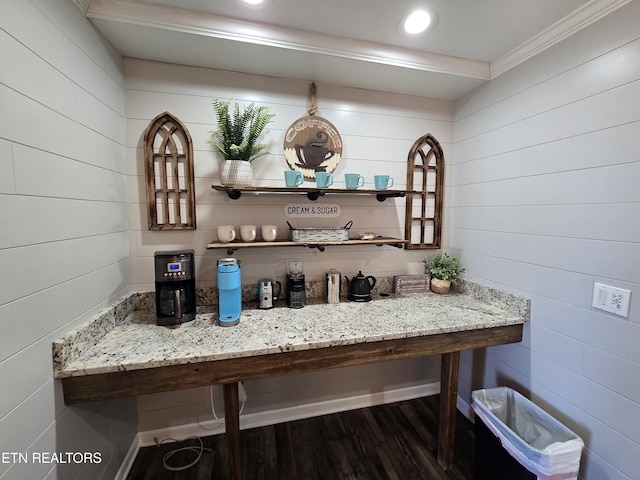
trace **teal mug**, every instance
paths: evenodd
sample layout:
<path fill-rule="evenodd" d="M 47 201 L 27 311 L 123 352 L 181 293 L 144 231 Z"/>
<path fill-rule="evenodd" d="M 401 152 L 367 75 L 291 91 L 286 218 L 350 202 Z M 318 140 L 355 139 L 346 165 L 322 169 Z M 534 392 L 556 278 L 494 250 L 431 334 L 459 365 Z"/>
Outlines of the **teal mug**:
<path fill-rule="evenodd" d="M 316 172 L 315 175 L 316 180 L 316 184 L 318 188 L 327 188 L 333 184 L 333 177 L 331 173 L 325 172 Z"/>
<path fill-rule="evenodd" d="M 345 183 L 347 189 L 356 189 L 363 186 L 365 181 L 364 177 L 359 174 L 355 173 L 346 173 L 345 176 Z"/>
<path fill-rule="evenodd" d="M 287 187 L 297 187 L 303 183 L 303 175 L 301 172 L 293 170 L 288 170 L 284 172 L 285 178 L 285 183 Z"/>
<path fill-rule="evenodd" d="M 374 183 L 375 189 L 382 190 L 384 190 L 393 186 L 394 182 L 393 177 L 391 177 L 387 175 L 375 175 L 374 178 Z"/>

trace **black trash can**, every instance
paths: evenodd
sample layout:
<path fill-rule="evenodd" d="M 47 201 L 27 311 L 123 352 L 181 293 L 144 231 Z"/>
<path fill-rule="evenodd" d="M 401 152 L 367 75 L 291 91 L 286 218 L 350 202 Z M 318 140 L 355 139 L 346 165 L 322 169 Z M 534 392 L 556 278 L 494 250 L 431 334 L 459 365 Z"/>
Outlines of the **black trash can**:
<path fill-rule="evenodd" d="M 551 480 L 559 475 L 569 480 L 577 479 L 579 468 L 583 442 L 577 435 L 516 391 L 505 387 L 492 388 L 472 392 L 472 408 L 476 414 L 475 427 L 475 480 L 494 480 L 498 479 L 521 480 Z"/>
<path fill-rule="evenodd" d="M 519 480 L 536 480 L 536 475 L 529 471 L 510 455 L 503 447 L 499 439 L 487 427 L 482 420 L 476 418 L 474 429 L 475 435 L 475 480 L 496 480 L 500 479 Z"/>

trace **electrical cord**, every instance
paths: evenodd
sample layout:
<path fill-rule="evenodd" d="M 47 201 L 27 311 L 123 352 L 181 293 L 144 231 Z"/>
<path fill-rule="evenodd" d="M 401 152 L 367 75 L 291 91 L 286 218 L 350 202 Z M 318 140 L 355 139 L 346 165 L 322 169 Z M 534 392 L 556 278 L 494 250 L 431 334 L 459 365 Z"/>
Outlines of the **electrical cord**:
<path fill-rule="evenodd" d="M 215 419 L 219 421 L 223 424 L 224 424 L 224 419 L 220 419 L 217 415 L 215 409 L 213 397 L 214 397 L 213 393 L 213 389 L 214 387 L 212 384 L 210 387 L 210 404 L 212 413 Z"/>
<path fill-rule="evenodd" d="M 204 451 L 212 452 L 212 449 L 204 447 L 202 440 L 196 436 L 192 436 L 184 440 L 189 440 L 193 439 L 198 440 L 200 446 L 188 446 L 177 448 L 166 453 L 163 457 L 162 462 L 163 466 L 166 470 L 176 472 L 185 470 L 197 464 L 200 460 Z M 169 459 L 176 454 L 184 451 L 190 451 L 196 454 L 196 458 L 191 462 L 185 465 L 175 467 L 168 464 Z M 176 442 L 178 441 L 170 437 L 159 442 L 156 441 L 158 447 L 168 441 L 172 441 Z"/>
<path fill-rule="evenodd" d="M 213 385 L 211 385 L 210 388 L 210 402 L 212 413 L 215 419 L 219 421 L 224 424 L 224 420 L 223 418 L 219 418 L 216 413 L 213 398 Z M 245 406 L 246 402 L 246 399 L 242 401 L 242 404 L 239 411 L 239 415 L 241 415 Z"/>
<path fill-rule="evenodd" d="M 201 438 L 194 436 L 185 439 L 184 441 L 193 439 L 198 440 L 200 446 L 188 446 L 177 448 L 166 453 L 163 457 L 162 462 L 163 466 L 166 470 L 175 472 L 185 470 L 197 464 L 200 460 L 204 451 L 211 452 L 213 451 L 209 448 L 205 448 Z M 191 462 L 185 465 L 174 467 L 168 464 L 169 459 L 178 453 L 184 451 L 190 451 L 196 454 L 196 458 Z M 210 405 L 214 418 L 220 422 L 213 428 L 217 428 L 225 423 L 224 419 L 219 418 L 216 413 L 213 398 L 213 384 L 210 387 Z M 155 441 L 157 446 L 159 447 L 163 444 L 170 441 L 177 442 L 178 440 L 171 438 L 166 438 L 159 442 L 156 437 Z M 243 400 L 239 413 L 239 415 L 242 413 L 247 400 Z"/>

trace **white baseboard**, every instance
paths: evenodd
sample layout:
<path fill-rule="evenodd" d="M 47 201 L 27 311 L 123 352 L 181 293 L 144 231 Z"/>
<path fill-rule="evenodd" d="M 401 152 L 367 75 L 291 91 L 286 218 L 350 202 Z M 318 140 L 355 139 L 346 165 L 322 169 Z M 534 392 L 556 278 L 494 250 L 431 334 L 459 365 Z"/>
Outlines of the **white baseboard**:
<path fill-rule="evenodd" d="M 440 382 L 393 390 L 342 398 L 326 401 L 243 415 L 240 418 L 240 429 L 242 430 L 345 411 L 435 395 L 440 392 Z M 195 436 L 201 437 L 224 433 L 224 424 L 219 421 L 213 420 L 206 422 L 194 423 L 141 432 L 137 434 L 121 467 L 114 480 L 125 480 L 140 448 L 157 444 L 155 440 L 161 441 L 168 438 L 180 440 Z"/>
<path fill-rule="evenodd" d="M 440 382 L 387 391 L 349 397 L 286 408 L 247 415 L 240 418 L 240 429 L 246 429 L 286 422 L 345 411 L 418 398 L 438 394 L 440 390 Z"/>
<path fill-rule="evenodd" d="M 140 444 L 138 440 L 139 433 L 134 439 L 128 450 L 127 454 L 113 480 L 126 480 L 128 474 L 131 468 L 140 449 Z"/>

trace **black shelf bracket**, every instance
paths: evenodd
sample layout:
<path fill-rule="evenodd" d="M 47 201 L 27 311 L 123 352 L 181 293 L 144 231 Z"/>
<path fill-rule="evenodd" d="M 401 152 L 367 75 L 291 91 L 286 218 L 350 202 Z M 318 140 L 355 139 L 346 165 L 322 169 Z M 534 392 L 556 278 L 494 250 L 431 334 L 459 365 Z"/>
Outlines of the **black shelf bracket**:
<path fill-rule="evenodd" d="M 398 197 L 401 198 L 405 197 L 405 192 L 401 192 L 376 193 L 376 198 L 378 202 L 383 202 L 388 198 Z"/>
<path fill-rule="evenodd" d="M 307 198 L 312 201 L 316 201 L 320 196 L 325 196 L 327 191 L 323 190 L 315 190 L 313 191 L 307 191 Z"/>
<path fill-rule="evenodd" d="M 230 188 L 226 188 L 225 190 L 229 198 L 233 200 L 236 200 L 240 198 L 242 194 L 242 191 L 238 189 Z"/>

